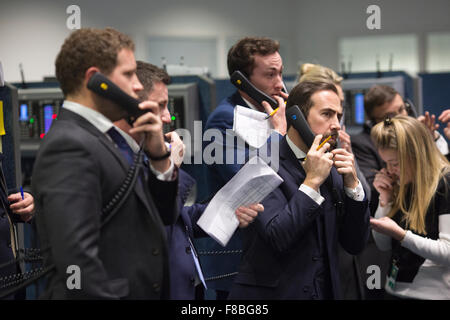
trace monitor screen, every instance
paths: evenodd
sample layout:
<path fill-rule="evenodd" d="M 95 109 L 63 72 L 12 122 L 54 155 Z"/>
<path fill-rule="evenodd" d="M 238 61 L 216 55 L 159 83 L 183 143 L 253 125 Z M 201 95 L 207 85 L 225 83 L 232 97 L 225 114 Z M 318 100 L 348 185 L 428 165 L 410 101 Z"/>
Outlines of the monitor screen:
<path fill-rule="evenodd" d="M 356 93 L 354 97 L 355 101 L 353 102 L 355 103 L 354 114 L 355 123 L 358 124 L 364 124 L 364 94 L 362 93 Z"/>
<path fill-rule="evenodd" d="M 20 107 L 20 113 L 19 120 L 21 121 L 25 121 L 25 122 L 29 120 L 28 111 L 28 105 L 26 104 L 21 104 Z"/>
<path fill-rule="evenodd" d="M 45 105 L 44 108 L 44 132 L 47 133 L 51 125 L 53 118 L 53 106 L 51 105 Z"/>

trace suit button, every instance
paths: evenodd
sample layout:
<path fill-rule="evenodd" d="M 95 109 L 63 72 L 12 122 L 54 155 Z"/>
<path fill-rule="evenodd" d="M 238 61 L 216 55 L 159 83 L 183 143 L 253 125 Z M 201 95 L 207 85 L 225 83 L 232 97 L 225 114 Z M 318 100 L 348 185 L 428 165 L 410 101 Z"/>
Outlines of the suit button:
<path fill-rule="evenodd" d="M 191 284 L 194 285 L 195 283 L 195 279 L 196 278 L 192 277 L 190 279 Z"/>
<path fill-rule="evenodd" d="M 187 247 L 186 248 L 186 252 L 187 254 L 191 254 L 191 247 L 189 246 Z"/>
<path fill-rule="evenodd" d="M 160 290 L 160 285 L 158 283 L 154 283 L 153 286 L 154 292 L 159 292 Z"/>
<path fill-rule="evenodd" d="M 12 248 L 12 247 L 11 243 L 8 243 L 7 247 L 8 245 L 8 248 Z"/>
<path fill-rule="evenodd" d="M 152 254 L 155 256 L 159 255 L 159 250 L 156 248 L 155 247 L 152 251 Z"/>

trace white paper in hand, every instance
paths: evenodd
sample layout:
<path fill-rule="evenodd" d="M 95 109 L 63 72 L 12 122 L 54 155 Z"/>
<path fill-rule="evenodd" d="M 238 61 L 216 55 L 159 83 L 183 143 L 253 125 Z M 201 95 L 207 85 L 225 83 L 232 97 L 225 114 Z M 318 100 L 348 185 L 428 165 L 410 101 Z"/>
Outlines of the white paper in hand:
<path fill-rule="evenodd" d="M 249 145 L 255 148 L 259 148 L 264 145 L 272 132 L 274 128 L 270 119 L 266 119 L 267 115 L 266 113 L 261 112 L 248 108 L 237 105 L 234 111 L 234 117 L 233 130 L 235 134 L 245 141 Z"/>
<path fill-rule="evenodd" d="M 238 207 L 258 203 L 264 199 L 269 194 L 283 182 L 282 178 L 269 166 L 260 157 L 256 156 L 249 160 L 227 184 L 219 190 L 209 204 L 197 223 L 204 231 L 223 246 L 226 246 L 239 224 L 235 211 Z"/>

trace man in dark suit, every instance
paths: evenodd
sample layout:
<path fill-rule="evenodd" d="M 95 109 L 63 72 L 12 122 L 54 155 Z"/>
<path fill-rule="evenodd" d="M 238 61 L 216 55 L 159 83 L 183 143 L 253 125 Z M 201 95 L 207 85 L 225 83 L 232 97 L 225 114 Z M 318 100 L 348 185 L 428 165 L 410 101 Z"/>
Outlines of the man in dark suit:
<path fill-rule="evenodd" d="M 185 170 L 179 169 L 179 180 L 177 200 L 180 216 L 174 224 L 166 227 L 169 251 L 170 285 L 170 299 L 181 300 L 203 299 L 203 286 L 202 279 L 203 275 L 192 239 L 196 237 L 204 237 L 208 236 L 196 223 L 207 207 L 207 203 L 196 203 L 187 205 L 188 198 L 196 182 Z M 168 107 L 168 86 L 170 82 L 170 78 L 166 71 L 154 65 L 141 61 L 137 61 L 137 69 L 136 73 L 144 88 L 137 94 L 142 101 L 149 100 L 158 103 L 159 115 L 163 124 L 170 125 L 171 117 Z M 172 160 L 177 168 L 181 166 L 185 148 L 183 142 L 175 131 L 166 133 L 166 137 L 170 142 Z M 263 207 L 259 205 L 237 208 L 236 213 L 240 227 L 246 227 Z M 128 122 L 123 119 L 114 124 L 127 133 L 131 128 Z M 137 135 L 132 138 L 138 140 Z M 130 142 L 132 146 L 137 144 Z"/>
<path fill-rule="evenodd" d="M 286 133 L 285 106 L 283 99 L 287 99 L 287 94 L 282 91 L 283 87 L 282 76 L 283 66 L 281 57 L 279 53 L 279 42 L 266 38 L 242 38 L 229 50 L 227 59 L 228 71 L 230 75 L 237 70 L 241 71 L 249 80 L 252 84 L 265 93 L 278 101 L 279 109 L 271 119 L 275 129 L 281 136 Z M 210 143 L 220 144 L 223 149 L 223 160 L 221 164 L 215 163 L 207 167 L 207 180 L 210 193 L 214 194 L 222 187 L 238 172 L 242 165 L 236 159 L 248 159 L 250 147 L 246 144 L 235 143 L 240 140 L 232 132 L 235 107 L 238 105 L 270 114 L 273 110 L 266 101 L 261 105 L 241 90 L 237 90 L 234 94 L 221 101 L 208 118 L 205 129 L 218 129 L 222 136 L 222 142 L 214 140 Z M 242 246 L 238 231 L 231 239 L 225 249 L 213 242 L 205 246 L 204 250 L 218 252 L 231 252 L 231 254 L 222 254 L 203 258 L 204 266 L 208 275 L 218 279 L 209 282 L 208 286 L 218 292 L 218 299 L 225 299 L 231 285 L 232 276 L 236 273 L 240 258 L 240 253 Z M 233 163 L 227 162 L 227 153 L 233 155 Z M 233 141 L 232 145 L 227 145 L 225 141 Z"/>
<path fill-rule="evenodd" d="M 87 89 L 87 83 L 96 72 L 103 73 L 126 93 L 135 98 L 142 87 L 136 76 L 136 64 L 134 56 L 134 44 L 129 37 L 111 28 L 101 29 L 81 29 L 73 32 L 65 41 L 56 59 L 56 75 L 66 98 L 56 120 L 43 141 L 35 163 L 32 185 L 36 199 L 38 232 L 46 266 L 55 265 L 54 271 L 50 274 L 43 297 L 49 299 L 120 299 L 160 299 L 169 297 L 168 253 L 164 224 L 174 223 L 178 217 L 176 204 L 177 174 L 164 141 L 157 103 L 147 101 L 138 106 L 149 111 L 138 118 L 129 132 L 133 134 L 144 134 L 143 147 L 150 163 L 138 177 L 132 191 L 119 209 L 105 221 L 101 211 L 111 202 L 124 182 L 128 170 L 133 160 L 132 150 L 127 146 L 123 135 L 115 129 L 112 122 L 129 116 L 120 106 Z"/>
<path fill-rule="evenodd" d="M 229 51 L 227 61 L 228 67 L 228 71 L 230 75 L 235 71 L 241 71 L 255 87 L 277 100 L 281 109 L 284 109 L 284 102 L 283 98 L 287 99 L 288 95 L 282 91 L 283 87 L 282 74 L 283 68 L 282 59 L 279 53 L 279 42 L 266 38 L 243 38 L 236 43 Z M 262 112 L 266 112 L 270 114 L 273 110 L 269 104 L 265 102 L 261 105 L 242 90 L 237 90 L 232 95 L 222 100 L 208 118 L 205 128 L 205 130 L 213 128 L 221 131 L 225 143 L 227 135 L 232 134 L 226 130 L 231 131 L 233 127 L 235 107 L 238 105 Z M 232 163 L 226 163 L 226 147 L 233 148 L 234 159 L 239 158 L 239 155 L 243 153 L 248 156 L 249 145 L 245 145 L 245 149 L 239 149 L 237 145 L 229 146 L 224 146 L 224 159 L 223 164 L 213 164 L 208 167 L 209 175 L 211 184 L 210 189 L 211 193 L 215 193 L 235 175 L 242 165 L 236 162 Z M 286 131 L 285 113 L 279 110 L 271 119 L 275 129 L 280 135 L 284 135 Z"/>
<path fill-rule="evenodd" d="M 338 241 L 349 254 L 356 254 L 364 248 L 369 234 L 369 216 L 368 203 L 361 184 L 357 178 L 353 155 L 344 149 L 339 148 L 335 149 L 340 128 L 339 120 L 342 115 L 342 107 L 334 84 L 321 82 L 304 82 L 297 85 L 290 93 L 287 103 L 287 109 L 295 104 L 300 107 L 313 133 L 317 135 L 310 149 L 295 128 L 290 126 L 286 135 L 280 143 L 280 168 L 278 173 L 285 181 L 261 203 L 266 207 L 264 214 L 259 215 L 249 227 L 242 231 L 244 252 L 240 267 L 230 294 L 230 299 L 340 299 L 340 293 L 337 250 Z M 328 135 L 332 138 L 321 148 L 317 147 Z"/>

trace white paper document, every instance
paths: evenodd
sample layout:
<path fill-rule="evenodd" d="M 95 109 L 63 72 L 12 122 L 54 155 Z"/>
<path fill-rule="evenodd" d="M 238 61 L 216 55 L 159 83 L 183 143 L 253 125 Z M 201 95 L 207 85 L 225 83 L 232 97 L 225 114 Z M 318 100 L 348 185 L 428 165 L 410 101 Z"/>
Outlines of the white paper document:
<path fill-rule="evenodd" d="M 283 182 L 283 179 L 269 166 L 260 157 L 256 156 L 249 160 L 227 184 L 219 190 L 209 204 L 197 223 L 204 231 L 223 246 L 226 246 L 239 224 L 235 211 L 238 207 L 258 203 L 264 199 L 269 194 Z M 259 213 L 264 215 L 264 212 Z"/>
<path fill-rule="evenodd" d="M 233 130 L 235 134 L 245 141 L 252 147 L 256 148 L 260 148 L 267 140 L 274 129 L 274 128 L 270 119 L 266 119 L 267 115 L 266 113 L 261 112 L 248 108 L 237 105 L 234 111 L 234 117 Z"/>

